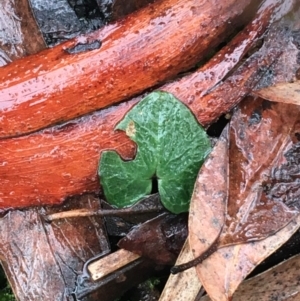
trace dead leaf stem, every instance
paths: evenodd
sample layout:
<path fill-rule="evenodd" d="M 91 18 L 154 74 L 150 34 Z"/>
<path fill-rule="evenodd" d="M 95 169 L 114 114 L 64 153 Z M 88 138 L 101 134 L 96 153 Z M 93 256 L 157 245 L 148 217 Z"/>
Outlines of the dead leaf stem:
<path fill-rule="evenodd" d="M 220 236 L 222 232 L 223 227 L 222 226 L 219 232 L 219 233 L 215 239 L 206 251 L 205 251 L 199 256 L 194 259 L 183 264 L 177 265 L 171 268 L 171 273 L 173 274 L 177 274 L 193 267 L 196 266 L 201 263 L 211 255 L 219 248 L 220 244 Z"/>

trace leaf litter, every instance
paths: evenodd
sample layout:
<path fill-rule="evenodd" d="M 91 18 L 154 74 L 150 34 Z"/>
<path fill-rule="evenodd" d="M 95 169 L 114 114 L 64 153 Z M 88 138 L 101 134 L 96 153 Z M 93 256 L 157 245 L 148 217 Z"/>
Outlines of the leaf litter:
<path fill-rule="evenodd" d="M 275 102 L 288 103 L 298 105 L 300 105 L 300 80 L 296 80 L 296 81 L 288 83 L 284 82 L 283 84 L 282 82 L 277 84 L 276 85 L 261 89 L 252 93 L 255 95 Z M 300 69 L 296 70 L 299 74 Z"/>
<path fill-rule="evenodd" d="M 283 301 L 294 301 L 299 300 L 300 294 L 299 270 L 300 268 L 300 255 L 297 255 L 289 259 L 252 278 L 244 281 L 233 296 L 232 301 L 241 301 L 245 300 L 252 301 L 268 301 L 272 300 Z M 200 299 L 202 301 L 208 301 L 210 300 L 209 296 L 205 296 Z"/>
<path fill-rule="evenodd" d="M 231 129 L 230 133 L 226 130 L 203 166 L 196 182 L 190 213 L 189 230 L 189 240 L 195 258 L 206 252 L 215 243 L 219 244 L 219 249 L 207 259 L 196 267 L 199 278 L 210 296 L 212 300 L 230 300 L 237 287 L 254 268 L 263 260 L 274 252 L 298 230 L 300 223 L 298 212 L 299 199 L 298 194 L 298 177 L 299 107 L 293 105 L 272 103 L 259 99 L 249 98 L 242 102 L 236 110 L 234 118 L 237 122 L 237 112 L 241 119 L 249 118 Z M 270 29 L 274 47 L 276 47 L 278 38 L 286 45 L 276 63 L 270 66 L 268 71 L 256 87 L 260 89 L 284 81 L 295 82 L 298 73 L 299 63 L 297 59 L 299 48 L 295 43 L 298 30 L 295 15 L 299 14 L 299 10 L 291 16 L 275 26 L 279 31 L 274 35 Z M 227 212 L 227 201 L 230 205 L 230 195 L 232 189 L 238 203 L 245 206 L 240 210 L 234 206 Z M 248 139 L 252 139 L 247 150 L 242 153 Z M 283 103 L 296 103 L 291 97 Z M 276 142 L 269 138 L 277 133 Z M 270 214 L 265 219 L 263 214 L 269 211 Z M 213 184 L 212 178 L 217 181 L 220 185 Z M 281 25 L 285 25 L 284 29 L 279 34 Z M 285 98 L 282 92 L 277 98 Z M 273 95 L 265 98 L 273 101 Z M 201 198 L 206 196 L 207 205 Z M 201 195 L 199 187 L 205 188 Z M 264 139 L 272 143 L 267 146 Z M 257 92 L 251 94 L 266 96 Z M 277 219 L 272 217 L 272 213 L 276 216 L 281 218 Z M 234 185 L 231 180 L 238 180 Z M 281 89 L 285 84 L 280 83 Z M 275 94 L 274 101 L 278 101 Z M 217 174 L 212 172 L 218 170 Z M 256 146 L 257 141 L 260 145 Z"/>
<path fill-rule="evenodd" d="M 291 231 L 294 231 L 296 226 L 297 225 L 293 225 L 293 222 L 289 224 L 289 227 L 290 229 L 287 235 L 288 236 Z M 273 241 L 274 246 L 275 245 L 276 245 L 277 242 L 275 238 Z M 223 254 L 229 254 L 231 252 L 227 251 L 229 252 Z M 280 232 L 280 233 L 284 230 L 286 229 L 282 229 Z M 226 248 L 223 248 L 224 251 Z M 263 248 L 261 249 L 264 249 L 264 245 Z M 227 256 L 228 257 L 227 255 L 225 257 Z"/>
<path fill-rule="evenodd" d="M 219 249 L 201 264 L 196 267 L 199 278 L 212 300 L 220 301 L 230 300 L 233 293 L 242 281 L 254 268 L 259 263 L 283 244 L 300 227 L 299 209 L 299 170 L 298 163 L 300 159 L 299 153 L 300 107 L 293 105 L 277 103 L 271 103 L 265 100 L 248 97 L 236 109 L 230 124 L 230 129 L 225 129 L 221 138 L 200 171 L 195 187 L 191 202 L 189 222 L 189 238 L 194 257 L 198 257 L 212 245 L 216 239 Z"/>
<path fill-rule="evenodd" d="M 135 227 L 123 238 L 118 243 L 118 247 L 125 249 L 149 259 L 153 260 L 155 263 L 165 265 L 170 265 L 174 264 L 187 237 L 188 232 L 187 227 L 187 218 L 186 214 L 175 215 L 168 213 L 163 213 L 155 218 Z"/>

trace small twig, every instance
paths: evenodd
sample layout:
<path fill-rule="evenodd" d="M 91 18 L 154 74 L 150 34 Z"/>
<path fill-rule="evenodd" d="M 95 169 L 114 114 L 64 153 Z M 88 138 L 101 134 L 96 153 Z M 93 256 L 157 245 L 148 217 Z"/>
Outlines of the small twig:
<path fill-rule="evenodd" d="M 67 211 L 55 213 L 47 215 L 44 216 L 45 221 L 50 222 L 54 221 L 55 220 L 67 218 L 84 217 L 101 216 L 99 217 L 112 216 L 121 217 L 126 216 L 130 214 L 142 214 L 154 212 L 160 212 L 160 210 L 156 208 L 146 209 L 134 210 L 131 208 L 127 208 L 123 209 L 103 209 L 99 210 L 81 209 Z"/>
<path fill-rule="evenodd" d="M 194 259 L 183 264 L 177 265 L 171 268 L 171 272 L 172 274 L 176 274 L 184 271 L 192 267 L 194 267 L 201 263 L 216 251 L 219 247 L 220 240 L 219 239 L 222 232 L 222 228 L 221 227 L 219 234 L 206 251 L 204 252 L 198 257 Z"/>
<path fill-rule="evenodd" d="M 197 276 L 196 269 L 192 268 L 192 269 L 188 270 L 176 275 L 170 275 L 161 295 L 159 301 L 174 301 L 172 300 L 181 301 L 194 301 L 198 295 L 201 287 L 201 284 Z M 192 259 L 193 255 L 189 245 L 188 239 L 187 239 L 180 253 L 176 262 L 177 265 L 183 263 Z"/>

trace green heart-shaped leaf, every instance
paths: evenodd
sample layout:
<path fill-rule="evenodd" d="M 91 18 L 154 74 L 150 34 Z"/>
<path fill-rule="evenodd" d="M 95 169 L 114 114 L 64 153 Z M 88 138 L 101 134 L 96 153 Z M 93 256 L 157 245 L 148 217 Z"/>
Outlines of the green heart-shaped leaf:
<path fill-rule="evenodd" d="M 137 151 L 135 159 L 131 161 L 123 161 L 115 151 L 106 151 L 102 153 L 99 168 L 100 179 L 107 201 L 118 207 L 130 206 L 152 191 L 152 178 L 157 177 L 158 187 L 162 203 L 170 212 L 177 213 L 188 211 L 192 190 L 200 167 L 211 149 L 211 144 L 204 130 L 197 121 L 189 109 L 172 95 L 166 92 L 157 91 L 148 95 L 129 111 L 121 122 L 117 125 L 116 129 L 123 130 L 137 145 Z"/>

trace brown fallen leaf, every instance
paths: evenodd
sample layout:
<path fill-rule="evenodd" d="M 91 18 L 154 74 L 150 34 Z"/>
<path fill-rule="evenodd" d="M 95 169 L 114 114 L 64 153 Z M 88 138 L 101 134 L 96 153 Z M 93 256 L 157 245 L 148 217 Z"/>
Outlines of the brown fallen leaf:
<path fill-rule="evenodd" d="M 135 227 L 123 238 L 119 241 L 118 246 L 122 248 L 152 260 L 159 264 L 165 264 L 170 265 L 174 264 L 185 241 L 187 236 L 187 217 L 185 214 L 175 215 L 167 213 L 163 213 L 157 217 Z"/>
<path fill-rule="evenodd" d="M 217 143 L 204 164 L 201 169 L 195 184 L 190 206 L 189 215 L 189 242 L 195 257 L 199 256 L 210 247 L 219 236 L 222 228 L 225 222 L 225 213 L 227 201 L 228 187 L 228 171 L 229 173 L 228 162 L 229 130 L 228 125 L 224 130 Z"/>
<path fill-rule="evenodd" d="M 300 80 L 298 80 L 291 83 L 279 83 L 273 86 L 272 86 L 253 92 L 253 95 L 255 95 L 271 101 L 300 105 Z"/>
<path fill-rule="evenodd" d="M 273 103 L 260 99 L 248 98 L 242 102 L 236 110 L 230 125 L 230 136 L 229 157 L 228 155 L 226 129 L 211 156 L 200 171 L 191 203 L 189 226 L 189 233 L 190 245 L 196 258 L 211 246 L 222 228 L 222 232 L 218 242 L 219 250 L 197 267 L 197 272 L 204 287 L 213 300 L 229 300 L 239 284 L 254 267 L 268 255 L 285 242 L 300 225 L 299 220 L 298 201 L 300 192 L 299 183 L 297 176 L 300 172 L 297 164 L 300 160 L 299 142 L 297 135 L 300 129 L 300 107 L 292 105 Z M 260 240 L 251 244 L 245 242 Z M 276 236 L 267 237 L 277 232 Z"/>
<path fill-rule="evenodd" d="M 273 197 L 269 190 L 274 189 L 274 168 L 282 169 L 284 164 L 293 163 L 289 160 L 297 160 L 288 158 L 288 151 L 297 146 L 298 141 L 295 135 L 299 129 L 300 106 L 273 104 L 262 99 L 255 99 L 249 98 L 240 104 L 231 121 L 229 160 L 229 191 L 225 224 L 220 239 L 222 245 L 226 245 L 260 239 L 274 233 L 291 221 L 298 213 L 297 207 L 288 203 L 283 199 Z M 297 201 L 296 194 L 289 201 Z"/>
<path fill-rule="evenodd" d="M 300 223 L 300 219 L 298 216 L 297 219 L 275 234 L 263 240 L 255 242 L 229 246 L 219 249 L 200 265 L 196 267 L 198 275 L 206 281 L 202 283 L 213 301 L 228 301 L 241 283 L 246 277 L 261 261 L 269 256 L 279 248 L 284 243 L 299 229 Z"/>
<path fill-rule="evenodd" d="M 251 301 L 269 301 L 273 300 L 280 301 L 295 301 L 300 299 L 300 281 L 299 277 L 300 263 L 300 255 L 297 255 L 262 273 L 243 282 L 234 294 L 232 300 L 233 301 L 242 301 L 246 300 Z M 200 298 L 201 301 L 207 301 L 212 300 L 207 296 Z"/>

